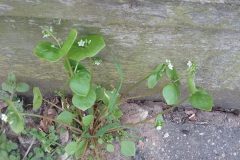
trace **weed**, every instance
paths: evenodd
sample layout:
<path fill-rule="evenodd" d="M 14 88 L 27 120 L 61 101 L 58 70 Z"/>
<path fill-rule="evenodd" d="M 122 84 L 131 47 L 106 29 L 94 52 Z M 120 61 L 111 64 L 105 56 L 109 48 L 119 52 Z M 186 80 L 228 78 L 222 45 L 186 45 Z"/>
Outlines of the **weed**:
<path fill-rule="evenodd" d="M 96 56 L 105 46 L 104 38 L 100 35 L 89 35 L 78 38 L 77 31 L 73 28 L 64 42 L 60 41 L 54 32 L 52 27 L 43 27 L 43 38 L 51 38 L 56 42 L 43 41 L 38 43 L 34 50 L 34 54 L 41 59 L 48 61 L 54 64 L 58 63 L 62 63 L 68 75 L 67 82 L 72 93 L 71 104 L 66 106 L 64 94 L 58 93 L 64 103 L 60 106 L 54 105 L 61 112 L 54 118 L 28 113 L 23 113 L 21 109 L 22 103 L 16 100 L 16 92 L 26 92 L 30 87 L 24 83 L 16 83 L 16 79 L 13 74 L 9 74 L 7 81 L 2 84 L 1 98 L 7 105 L 7 120 L 2 114 L 2 119 L 9 123 L 14 132 L 19 133 L 23 131 L 24 127 L 24 116 L 37 117 L 55 122 L 56 126 L 68 129 L 71 133 L 71 139 L 64 148 L 65 153 L 69 156 L 77 159 L 85 157 L 99 159 L 101 155 L 102 148 L 109 152 L 114 152 L 114 142 L 120 143 L 120 151 L 125 156 L 134 156 L 136 151 L 134 140 L 126 130 L 133 125 L 129 124 L 121 125 L 120 120 L 123 114 L 119 107 L 122 101 L 120 94 L 123 81 L 123 73 L 120 65 L 116 63 L 116 69 L 119 75 L 119 82 L 115 88 L 109 90 L 97 84 L 93 83 L 92 74 L 88 68 L 82 64 L 82 60 Z M 166 63 L 158 65 L 153 71 L 128 89 L 130 90 L 138 86 L 139 82 L 147 81 L 147 85 L 150 89 L 156 87 L 158 82 L 165 76 L 169 79 L 161 90 L 163 97 L 170 108 L 138 123 L 143 123 L 155 119 L 155 125 L 159 130 L 164 123 L 163 114 L 173 109 L 186 100 L 188 100 L 194 108 L 210 111 L 213 105 L 213 101 L 211 96 L 206 91 L 201 88 L 196 86 L 195 81 L 196 65 L 189 61 L 187 71 L 187 82 L 189 93 L 187 97 L 181 98 L 181 78 L 176 69 L 172 64 L 170 60 L 166 60 Z M 41 143 L 40 147 L 34 148 L 28 156 L 31 159 L 45 158 L 50 159 L 57 155 L 62 153 L 61 146 L 57 143 L 58 139 L 56 135 L 54 127 L 50 127 L 49 135 L 41 131 L 33 130 L 28 132 Z M 33 91 L 34 98 L 33 101 L 33 109 L 37 110 L 42 106 L 43 97 L 39 88 L 34 86 Z M 95 64 L 102 63 L 98 58 L 92 58 Z"/>

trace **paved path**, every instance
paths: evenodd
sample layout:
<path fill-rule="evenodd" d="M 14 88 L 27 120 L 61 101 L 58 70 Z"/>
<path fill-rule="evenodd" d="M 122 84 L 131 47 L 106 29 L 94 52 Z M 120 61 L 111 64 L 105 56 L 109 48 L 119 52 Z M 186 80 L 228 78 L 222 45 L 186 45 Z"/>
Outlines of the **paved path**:
<path fill-rule="evenodd" d="M 161 130 L 157 130 L 150 124 L 140 125 L 137 127 L 139 132 L 138 135 L 144 138 L 138 142 L 138 149 L 136 157 L 132 158 L 135 160 L 240 160 L 240 116 L 229 113 L 214 111 L 216 112 L 202 112 L 194 110 L 185 110 L 180 108 L 176 111 L 172 113 L 165 116 L 166 122 L 165 126 Z M 140 105 L 140 107 L 149 111 L 150 114 L 152 105 Z M 126 158 L 119 156 L 115 155 L 115 159 L 120 160 L 125 160 Z"/>

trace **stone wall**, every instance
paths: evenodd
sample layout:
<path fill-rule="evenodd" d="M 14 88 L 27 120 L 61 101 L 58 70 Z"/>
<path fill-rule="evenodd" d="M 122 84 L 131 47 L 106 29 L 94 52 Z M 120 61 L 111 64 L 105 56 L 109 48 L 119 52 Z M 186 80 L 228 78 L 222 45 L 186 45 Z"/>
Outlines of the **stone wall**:
<path fill-rule="evenodd" d="M 32 50 L 36 44 L 42 38 L 40 26 L 49 25 L 53 26 L 59 37 L 65 38 L 70 28 L 77 28 L 80 34 L 99 33 L 104 34 L 107 46 L 100 55 L 103 60 L 101 66 L 93 67 L 94 75 L 98 82 L 108 86 L 116 83 L 117 78 L 112 59 L 116 59 L 123 67 L 125 75 L 125 88 L 134 83 L 140 78 L 145 75 L 156 65 L 169 59 L 179 68 L 183 70 L 186 66 L 187 60 L 194 60 L 199 66 L 199 71 L 197 77 L 198 83 L 205 87 L 214 95 L 216 105 L 225 107 L 236 108 L 240 108 L 240 14 L 240 0 L 0 0 L 0 76 L 2 81 L 6 76 L 7 72 L 14 71 L 20 79 L 30 83 L 31 84 L 40 86 L 46 92 L 51 92 L 64 85 L 63 81 L 66 77 L 61 65 L 57 64 L 56 65 L 41 61 L 32 54 Z M 144 94 L 148 92 L 142 83 L 139 89 L 131 93 L 134 95 Z"/>

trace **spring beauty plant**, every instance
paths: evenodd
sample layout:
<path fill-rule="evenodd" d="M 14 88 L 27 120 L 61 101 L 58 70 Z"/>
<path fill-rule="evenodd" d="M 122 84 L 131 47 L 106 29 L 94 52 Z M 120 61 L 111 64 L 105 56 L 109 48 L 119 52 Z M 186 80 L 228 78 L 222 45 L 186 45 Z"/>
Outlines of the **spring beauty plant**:
<path fill-rule="evenodd" d="M 119 108 L 120 96 L 119 92 L 122 85 L 122 71 L 120 65 L 115 65 L 120 76 L 120 82 L 118 86 L 112 90 L 108 90 L 99 85 L 93 83 L 92 74 L 87 67 L 83 65 L 82 61 L 88 58 L 94 57 L 98 53 L 106 46 L 103 37 L 100 35 L 90 35 L 79 37 L 76 30 L 72 29 L 64 42 L 61 42 L 55 35 L 52 28 L 44 27 L 43 30 L 44 38 L 52 38 L 56 42 L 55 44 L 47 41 L 43 41 L 38 43 L 34 51 L 35 55 L 41 59 L 48 61 L 54 64 L 58 63 L 62 63 L 68 75 L 68 79 L 66 80 L 72 93 L 72 106 L 63 108 L 62 112 L 56 117 L 56 120 L 70 129 L 74 134 L 74 138 L 66 145 L 65 150 L 68 155 L 78 158 L 84 156 L 87 150 L 92 153 L 97 157 L 99 157 L 99 150 L 104 148 L 109 152 L 114 152 L 113 140 L 118 140 L 121 146 L 122 154 L 126 156 L 135 156 L 135 143 L 129 139 L 126 132 L 120 122 L 120 120 L 122 113 Z M 42 98 L 41 93 L 39 88 L 34 88 L 34 100 L 33 105 L 36 110 L 41 106 Z M 129 151 L 125 149 L 129 147 Z"/>
<path fill-rule="evenodd" d="M 1 113 L 1 118 L 4 123 L 8 123 L 13 131 L 18 134 L 24 131 L 24 117 L 28 116 L 53 121 L 56 128 L 62 128 L 69 131 L 71 135 L 69 141 L 63 147 L 63 154 L 73 158 L 80 159 L 80 158 L 99 159 L 102 155 L 102 151 L 115 152 L 115 143 L 119 143 L 121 154 L 128 157 L 135 156 L 136 149 L 135 140 L 127 131 L 137 124 L 121 124 L 120 120 L 123 115 L 120 106 L 124 99 L 120 94 L 123 82 L 123 72 L 120 65 L 116 64 L 116 70 L 119 76 L 119 81 L 116 86 L 111 89 L 107 89 L 100 85 L 93 82 L 92 74 L 89 68 L 83 64 L 83 61 L 90 58 L 95 61 L 96 66 L 100 64 L 101 60 L 95 57 L 105 46 L 104 38 L 100 35 L 94 35 L 78 36 L 77 30 L 71 29 L 65 41 L 60 40 L 56 35 L 52 27 L 42 27 L 43 38 L 51 39 L 52 40 L 38 42 L 34 50 L 34 54 L 41 60 L 47 61 L 53 65 L 62 64 L 68 76 L 66 81 L 71 92 L 71 101 L 69 105 L 61 102 L 61 106 L 52 105 L 58 109 L 57 117 L 53 118 L 35 114 L 25 113 L 22 108 L 22 102 L 17 99 L 16 92 L 25 92 L 29 90 L 29 86 L 25 83 L 17 83 L 15 75 L 11 73 L 2 85 L 2 90 L 0 90 L 0 99 L 6 103 L 7 109 L 6 114 Z M 195 76 L 197 69 L 196 64 L 189 60 L 186 74 L 188 93 L 187 97 L 182 98 L 181 93 L 181 80 L 186 77 L 180 76 L 170 60 L 166 60 L 166 63 L 157 65 L 150 73 L 131 87 L 130 89 L 137 87 L 140 82 L 145 81 L 149 89 L 155 88 L 164 77 L 167 81 L 159 91 L 170 108 L 151 117 L 137 123 L 143 123 L 155 119 L 155 127 L 160 130 L 164 123 L 163 114 L 178 106 L 186 100 L 195 108 L 207 111 L 211 111 L 213 106 L 213 101 L 211 96 L 202 88 L 197 86 L 195 82 Z M 38 157 L 44 156 L 44 152 L 48 152 L 52 154 L 53 146 L 58 144 L 59 139 L 55 134 L 51 136 L 51 143 L 46 142 L 47 135 L 42 131 L 31 131 L 32 136 L 40 142 L 41 146 L 29 153 L 28 157 Z M 38 111 L 41 107 L 44 100 L 40 88 L 33 86 L 33 110 Z M 65 101 L 65 96 L 61 95 L 61 100 Z M 59 155 L 61 149 L 57 146 Z"/>

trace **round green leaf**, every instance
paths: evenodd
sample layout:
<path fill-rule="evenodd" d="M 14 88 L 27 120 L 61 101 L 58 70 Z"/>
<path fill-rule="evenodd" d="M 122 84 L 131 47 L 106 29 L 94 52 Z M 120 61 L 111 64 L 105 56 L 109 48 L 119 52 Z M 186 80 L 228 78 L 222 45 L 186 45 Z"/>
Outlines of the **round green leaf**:
<path fill-rule="evenodd" d="M 84 151 L 86 147 L 87 144 L 88 146 L 88 143 L 86 143 L 86 140 L 83 140 L 79 142 L 77 148 L 75 149 L 77 149 L 75 153 L 75 157 L 77 157 L 77 158 L 83 155 L 84 153 Z"/>
<path fill-rule="evenodd" d="M 86 97 L 75 95 L 73 96 L 72 101 L 74 106 L 84 111 L 90 108 L 94 105 L 96 99 L 96 95 L 94 89 L 91 89 Z"/>
<path fill-rule="evenodd" d="M 28 84 L 24 83 L 17 83 L 16 90 L 18 92 L 27 92 L 29 89 L 30 88 Z"/>
<path fill-rule="evenodd" d="M 77 33 L 76 29 L 72 29 L 69 34 L 63 45 L 59 51 L 59 55 L 62 55 L 63 56 L 67 54 L 71 48 L 77 37 Z"/>
<path fill-rule="evenodd" d="M 98 141 L 99 144 L 103 144 L 104 142 L 102 138 L 99 138 Z"/>
<path fill-rule="evenodd" d="M 36 47 L 34 52 L 37 57 L 38 55 L 38 57 L 43 59 L 46 60 L 53 62 L 57 61 L 63 56 L 65 56 L 59 53 L 59 48 L 53 44 L 49 42 L 39 42 Z"/>
<path fill-rule="evenodd" d="M 24 130 L 24 120 L 21 114 L 14 105 L 14 103 L 13 102 L 8 100 L 7 102 L 8 106 L 8 112 L 7 116 L 8 118 L 7 120 L 11 128 L 14 132 L 18 134 Z"/>
<path fill-rule="evenodd" d="M 69 52 L 68 57 L 73 60 L 78 61 L 80 61 L 88 57 L 92 57 L 96 55 L 99 52 L 105 47 L 105 43 L 103 37 L 100 35 L 89 35 L 79 40 L 87 41 L 85 40 L 90 41 L 90 44 L 86 45 L 87 46 L 81 47 L 79 46 L 77 41 L 75 42 Z"/>
<path fill-rule="evenodd" d="M 147 84 L 148 88 L 154 88 L 156 85 L 158 81 L 157 76 L 157 74 L 153 74 L 149 76 L 147 80 Z"/>
<path fill-rule="evenodd" d="M 107 144 L 106 149 L 108 152 L 114 152 L 114 146 L 111 144 Z"/>
<path fill-rule="evenodd" d="M 85 70 L 81 70 L 79 71 L 71 78 L 70 83 L 70 85 L 69 83 L 71 89 L 76 95 L 81 96 L 87 96 L 91 87 L 91 76 L 89 72 Z"/>
<path fill-rule="evenodd" d="M 94 116 L 92 115 L 86 115 L 88 116 L 84 116 L 82 119 L 83 124 L 84 126 L 88 126 L 93 122 L 94 118 Z"/>
<path fill-rule="evenodd" d="M 13 94 L 15 92 L 16 84 L 16 83 L 7 82 L 3 82 L 2 85 L 2 90 L 6 91 Z"/>
<path fill-rule="evenodd" d="M 33 90 L 33 96 L 34 94 L 33 103 L 33 109 L 36 110 L 40 108 L 42 103 L 43 98 L 40 90 L 38 87 L 34 87 Z"/>
<path fill-rule="evenodd" d="M 201 90 L 197 91 L 189 98 L 189 101 L 193 107 L 199 109 L 207 111 L 211 111 L 214 104 L 213 105 L 213 100 L 211 96 L 206 92 Z"/>
<path fill-rule="evenodd" d="M 121 153 L 125 156 L 129 156 L 127 157 L 131 156 L 135 156 L 136 150 L 135 143 L 131 141 L 121 141 L 120 145 L 121 147 Z"/>
<path fill-rule="evenodd" d="M 180 97 L 180 93 L 179 86 L 178 88 L 175 84 L 171 83 L 167 85 L 163 88 L 163 96 L 165 100 L 168 105 L 173 105 L 178 103 Z"/>
<path fill-rule="evenodd" d="M 71 155 L 75 154 L 75 153 L 78 149 L 78 143 L 76 142 L 70 142 L 70 144 L 69 142 L 65 148 L 65 152 L 69 155 Z"/>
<path fill-rule="evenodd" d="M 75 41 L 75 40 L 77 36 L 77 31 L 74 29 L 72 29 L 69 34 L 66 40 L 61 48 L 49 42 L 42 42 L 38 43 L 36 47 L 34 52 L 36 56 L 45 60 L 52 61 L 50 62 L 55 62 L 59 60 L 68 53 L 72 46 Z"/>
<path fill-rule="evenodd" d="M 71 124 L 73 120 L 74 116 L 71 112 L 65 111 L 61 112 L 57 117 L 57 121 L 58 120 L 62 122 L 67 124 Z"/>

